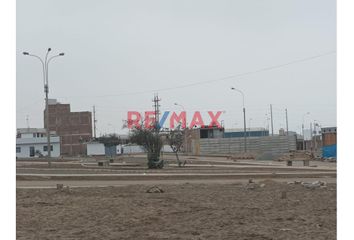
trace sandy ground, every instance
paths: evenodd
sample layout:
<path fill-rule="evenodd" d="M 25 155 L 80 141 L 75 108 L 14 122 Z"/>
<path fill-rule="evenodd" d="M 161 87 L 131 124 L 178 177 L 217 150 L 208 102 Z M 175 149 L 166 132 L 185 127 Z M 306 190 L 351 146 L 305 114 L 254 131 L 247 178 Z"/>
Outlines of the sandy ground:
<path fill-rule="evenodd" d="M 245 183 L 187 183 L 159 185 L 164 191 L 163 193 L 147 193 L 146 191 L 151 185 L 147 184 L 110 187 L 72 188 L 67 192 L 54 189 L 17 189 L 17 239 L 172 239 L 301 239 L 336 239 L 336 184 L 330 182 L 327 188 L 310 190 L 300 185 L 290 185 L 281 182 L 265 181 L 265 186 L 254 189 L 245 189 Z M 286 198 L 282 199 L 282 192 L 286 192 Z"/>
<path fill-rule="evenodd" d="M 300 162 L 295 162 L 293 167 L 287 167 L 284 162 L 244 160 L 234 161 L 219 157 L 198 157 L 181 156 L 189 162 L 184 168 L 178 168 L 172 158 L 162 170 L 150 170 L 146 168 L 146 157 L 138 156 L 119 159 L 109 166 L 99 168 L 95 159 L 66 159 L 53 161 L 51 168 L 44 159 L 17 161 L 17 239 L 169 239 L 336 239 L 336 164 L 316 161 L 311 162 L 309 167 L 303 167 Z M 328 182 L 327 188 L 310 190 L 298 184 L 290 185 L 286 183 L 293 180 L 311 182 L 319 180 Z M 258 183 L 264 182 L 266 186 L 253 189 L 244 188 L 251 177 Z M 146 190 L 155 185 L 164 189 L 164 193 L 147 193 Z M 58 183 L 71 187 L 68 191 L 55 189 Z M 280 197 L 286 191 L 286 198 Z"/>

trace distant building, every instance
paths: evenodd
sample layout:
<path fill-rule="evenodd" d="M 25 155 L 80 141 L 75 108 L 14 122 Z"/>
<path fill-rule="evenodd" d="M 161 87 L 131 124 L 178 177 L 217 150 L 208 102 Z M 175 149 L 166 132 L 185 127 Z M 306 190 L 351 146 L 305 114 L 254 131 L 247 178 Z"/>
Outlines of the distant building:
<path fill-rule="evenodd" d="M 42 128 L 17 128 L 16 143 L 16 158 L 32 158 L 39 157 L 47 155 L 47 139 L 46 130 Z M 51 157 L 60 157 L 60 137 L 56 136 L 54 132 L 51 132 L 50 140 L 51 146 Z"/>
<path fill-rule="evenodd" d="M 96 141 L 91 141 L 93 142 L 88 142 L 86 143 L 87 147 L 87 155 L 90 156 L 105 156 L 105 147 L 103 143 L 100 143 Z"/>
<path fill-rule="evenodd" d="M 224 134 L 224 128 L 212 127 L 206 126 L 202 126 L 199 128 L 200 134 L 200 138 L 223 138 Z"/>
<path fill-rule="evenodd" d="M 249 137 L 256 137 L 269 136 L 269 130 L 268 130 L 264 128 L 246 128 L 246 136 Z M 235 129 L 225 129 L 224 136 L 226 138 L 237 138 L 244 137 L 244 129 L 242 128 L 239 128 Z"/>
<path fill-rule="evenodd" d="M 77 112 L 71 112 L 70 108 L 70 104 L 62 104 L 58 102 L 54 99 L 50 99 L 49 104 L 49 127 L 50 131 L 55 131 L 60 137 L 60 151 L 61 155 L 66 156 L 86 155 L 86 145 L 83 143 L 90 141 L 92 137 L 92 116 L 91 112 L 87 111 Z M 44 126 L 46 129 L 46 108 L 44 111 Z"/>
<path fill-rule="evenodd" d="M 337 128 L 335 127 L 328 127 L 324 128 L 321 128 L 322 140 L 322 156 L 326 158 L 332 157 L 336 158 L 337 156 Z"/>
<path fill-rule="evenodd" d="M 279 131 L 279 136 L 285 136 L 286 134 L 285 130 L 282 128 L 280 128 Z"/>

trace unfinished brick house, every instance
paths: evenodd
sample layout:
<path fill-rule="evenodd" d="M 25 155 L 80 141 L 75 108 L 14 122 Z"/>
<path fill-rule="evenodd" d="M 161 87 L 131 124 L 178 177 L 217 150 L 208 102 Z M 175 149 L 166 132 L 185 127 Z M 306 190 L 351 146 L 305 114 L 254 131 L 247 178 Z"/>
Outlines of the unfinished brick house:
<path fill-rule="evenodd" d="M 62 104 L 58 102 L 54 99 L 49 99 L 49 127 L 50 131 L 56 131 L 57 135 L 60 136 L 60 150 L 61 156 L 69 156 L 86 155 L 86 144 L 83 142 L 89 141 L 92 137 L 92 116 L 91 112 L 87 111 L 77 112 L 71 112 L 70 108 L 70 104 Z M 44 126 L 46 129 L 46 108 L 44 111 Z"/>

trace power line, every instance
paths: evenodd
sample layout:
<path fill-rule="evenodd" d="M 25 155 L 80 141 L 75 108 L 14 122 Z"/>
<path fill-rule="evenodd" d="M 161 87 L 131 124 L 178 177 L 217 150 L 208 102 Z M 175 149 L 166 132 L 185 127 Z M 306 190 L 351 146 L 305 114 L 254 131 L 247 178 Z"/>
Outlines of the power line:
<path fill-rule="evenodd" d="M 116 94 L 99 95 L 95 96 L 72 96 L 75 97 L 90 97 L 95 98 L 106 97 L 125 96 L 130 95 L 134 95 L 150 93 L 174 90 L 184 88 L 191 87 L 204 84 L 209 84 L 215 82 L 241 77 L 258 73 L 272 70 L 299 63 L 308 61 L 312 60 L 336 53 L 336 51 L 331 51 L 321 54 L 317 55 L 299 59 L 295 60 L 285 63 L 262 68 L 258 69 L 259 70 L 250 71 L 242 73 L 215 79 L 203 81 L 171 87 L 164 88 L 151 90 L 141 91 L 132 92 Z"/>

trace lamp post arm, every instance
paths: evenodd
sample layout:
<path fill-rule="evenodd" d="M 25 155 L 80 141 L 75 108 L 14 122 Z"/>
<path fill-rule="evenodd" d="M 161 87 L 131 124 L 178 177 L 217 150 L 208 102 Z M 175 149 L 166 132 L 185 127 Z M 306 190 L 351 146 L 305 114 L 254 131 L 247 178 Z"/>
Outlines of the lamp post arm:
<path fill-rule="evenodd" d="M 34 57 L 40 60 L 41 64 L 42 64 L 43 74 L 43 82 L 45 85 L 46 80 L 45 71 L 45 64 L 43 60 L 38 56 L 33 54 L 28 54 L 28 56 Z"/>
<path fill-rule="evenodd" d="M 240 93 L 241 93 L 243 102 L 243 109 L 245 106 L 244 102 L 245 103 L 244 99 L 245 97 L 244 98 L 244 94 L 241 90 L 234 88 L 231 89 L 234 90 Z"/>
<path fill-rule="evenodd" d="M 53 56 L 48 59 L 46 63 L 46 84 L 48 89 L 48 73 L 49 71 L 48 70 L 50 61 L 54 58 L 61 56 L 63 56 L 59 54 L 54 56 Z"/>

